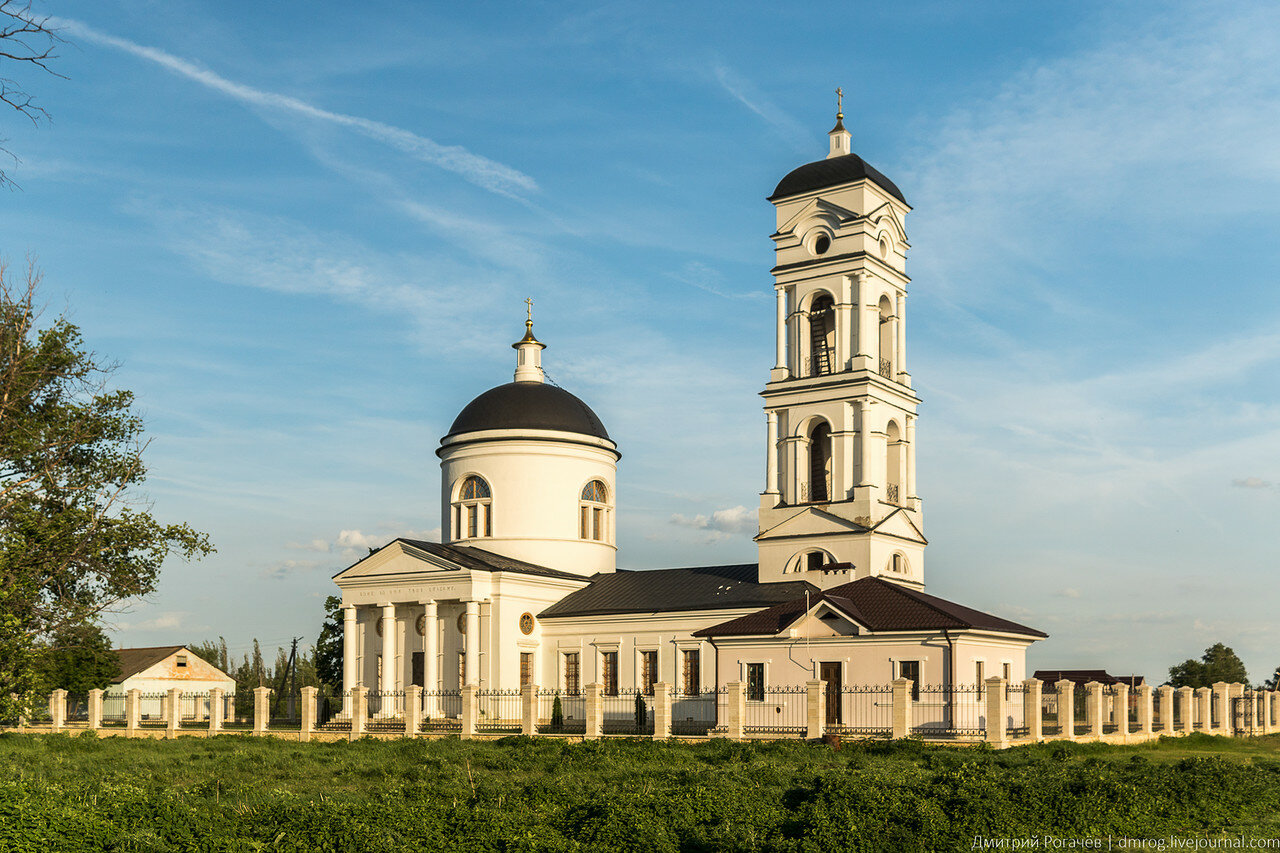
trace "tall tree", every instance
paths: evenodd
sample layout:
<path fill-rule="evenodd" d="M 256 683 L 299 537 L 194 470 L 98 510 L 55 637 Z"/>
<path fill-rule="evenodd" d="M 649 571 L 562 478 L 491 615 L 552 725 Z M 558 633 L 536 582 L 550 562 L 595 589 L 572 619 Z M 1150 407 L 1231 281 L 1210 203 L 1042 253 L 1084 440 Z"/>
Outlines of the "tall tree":
<path fill-rule="evenodd" d="M 314 652 L 315 667 L 320 681 L 338 690 L 342 690 L 343 676 L 343 625 L 340 596 L 328 596 L 324 602 L 325 616 Z"/>
<path fill-rule="evenodd" d="M 29 700 L 38 686 L 40 650 L 58 637 L 93 623 L 126 600 L 153 592 L 162 562 L 172 553 L 191 559 L 213 552 L 206 536 L 183 524 L 161 524 L 135 491 L 144 481 L 142 422 L 132 410 L 132 394 L 109 387 L 112 366 L 100 363 L 83 345 L 78 328 L 61 316 L 41 330 L 36 296 L 41 276 L 29 263 L 24 285 L 12 283 L 5 265 L 0 262 L 0 615 L 0 711 L 14 709 L 15 698 Z"/>
<path fill-rule="evenodd" d="M 48 118 L 48 114 L 27 90 L 25 85 L 10 76 L 28 71 L 43 72 L 59 77 L 64 77 L 50 66 L 57 59 L 56 48 L 62 40 L 56 29 L 50 25 L 50 18 L 34 11 L 30 0 L 0 0 L 0 105 L 8 106 L 36 125 Z M 15 186 L 6 173 L 0 168 L 0 186 Z M 1 152 L 17 163 L 18 158 L 5 148 L 0 147 Z"/>
<path fill-rule="evenodd" d="M 42 688 L 48 690 L 59 687 L 75 695 L 86 695 L 90 689 L 104 689 L 119 676 L 119 661 L 110 641 L 98 625 L 90 623 L 64 627 L 51 638 L 44 649 L 40 666 L 43 676 Z"/>
<path fill-rule="evenodd" d="M 1170 668 L 1169 673 L 1169 683 L 1175 687 L 1209 687 L 1218 682 L 1248 684 L 1247 672 L 1244 664 L 1232 649 L 1221 643 L 1217 643 L 1206 649 L 1200 660 L 1189 659 Z"/>
<path fill-rule="evenodd" d="M 1280 690 L 1280 667 L 1277 667 L 1269 680 L 1265 682 L 1263 686 L 1268 690 Z"/>

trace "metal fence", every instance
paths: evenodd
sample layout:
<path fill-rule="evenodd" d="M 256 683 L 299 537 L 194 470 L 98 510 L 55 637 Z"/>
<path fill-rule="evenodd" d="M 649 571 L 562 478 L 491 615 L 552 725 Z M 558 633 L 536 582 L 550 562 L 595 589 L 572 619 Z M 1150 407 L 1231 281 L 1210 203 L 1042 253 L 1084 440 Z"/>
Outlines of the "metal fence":
<path fill-rule="evenodd" d="M 65 721 L 72 725 L 88 722 L 88 694 L 79 694 L 67 693 L 65 707 Z"/>
<path fill-rule="evenodd" d="M 462 699 L 460 690 L 444 690 L 422 691 L 422 709 L 420 730 L 428 732 L 461 732 Z"/>
<path fill-rule="evenodd" d="M 981 735 L 985 729 L 985 685 L 971 684 L 967 685 L 920 685 L 918 697 L 912 704 L 911 733 L 942 738 Z"/>
<path fill-rule="evenodd" d="M 142 727 L 163 727 L 167 724 L 169 697 L 168 693 L 158 692 L 140 693 L 138 697 L 138 724 Z"/>
<path fill-rule="evenodd" d="M 647 696 L 637 688 L 621 688 L 617 693 L 602 695 L 602 733 L 608 735 L 652 735 L 654 730 L 654 719 L 653 696 Z"/>
<path fill-rule="evenodd" d="M 404 731 L 406 723 L 405 704 L 405 691 L 375 691 L 371 690 L 366 693 L 367 710 L 366 730 L 371 732 Z"/>
<path fill-rule="evenodd" d="M 723 688 L 719 691 L 706 689 L 696 694 L 673 694 L 671 698 L 672 706 L 671 735 L 704 736 L 717 726 L 718 717 L 723 720 L 723 706 L 726 693 Z"/>
<path fill-rule="evenodd" d="M 268 701 L 269 728 L 284 730 L 300 730 L 302 720 L 301 693 L 287 693 L 280 694 L 272 694 Z"/>
<path fill-rule="evenodd" d="M 1040 708 L 1042 731 L 1045 736 L 1062 734 L 1064 724 L 1070 724 L 1070 720 L 1059 714 L 1059 702 L 1056 690 L 1042 691 Z"/>
<path fill-rule="evenodd" d="M 581 693 L 571 694 L 563 694 L 557 690 L 541 689 L 538 694 L 538 703 L 536 729 L 538 733 L 573 735 L 584 735 L 586 730 L 586 715 L 585 698 Z"/>
<path fill-rule="evenodd" d="M 826 731 L 838 734 L 869 736 L 889 736 L 892 732 L 892 710 L 893 690 L 892 685 L 842 685 L 835 693 L 830 686 L 822 700 Z"/>
<path fill-rule="evenodd" d="M 501 690 L 489 690 L 483 689 L 477 691 L 478 714 L 476 724 L 476 731 L 487 733 L 504 733 L 517 734 L 521 732 L 523 709 L 521 691 L 517 689 Z"/>
<path fill-rule="evenodd" d="M 745 734 L 779 734 L 804 736 L 807 732 L 807 687 L 801 686 L 781 686 L 763 687 L 754 695 L 749 688 L 746 696 L 743 729 Z"/>
<path fill-rule="evenodd" d="M 1030 722 L 1025 715 L 1027 690 L 1024 683 L 1007 683 L 1005 688 L 1006 708 L 1006 716 L 1004 722 L 1006 730 L 1010 736 L 1025 736 L 1030 734 Z"/>

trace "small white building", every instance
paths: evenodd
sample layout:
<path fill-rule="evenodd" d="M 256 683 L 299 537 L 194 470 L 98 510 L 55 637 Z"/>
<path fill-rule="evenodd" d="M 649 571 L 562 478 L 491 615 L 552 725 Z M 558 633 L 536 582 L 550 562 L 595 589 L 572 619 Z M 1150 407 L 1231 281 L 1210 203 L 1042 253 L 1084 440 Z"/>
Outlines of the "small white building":
<path fill-rule="evenodd" d="M 882 684 L 904 675 L 919 684 L 972 685 L 991 675 L 1025 679 L 1025 649 L 1044 632 L 925 594 L 923 509 L 916 487 L 916 397 L 906 365 L 906 218 L 910 208 L 899 188 L 850 150 L 850 136 L 838 115 L 827 158 L 799 167 L 783 178 L 770 198 L 775 208 L 775 362 L 762 393 L 766 417 L 766 476 L 759 509 L 758 564 L 616 572 L 617 446 L 595 413 L 577 397 L 545 382 L 531 316 L 517 350 L 514 381 L 481 394 L 461 411 L 440 446 L 442 544 L 399 538 L 335 576 L 344 605 L 344 686 L 398 691 L 410 683 L 447 691 L 465 684 L 504 690 L 530 683 L 575 695 L 588 682 L 649 692 L 661 680 L 687 695 L 733 682 L 792 686 L 820 677 L 837 698 L 842 685 Z M 827 718 L 842 714 L 835 697 Z"/>
<path fill-rule="evenodd" d="M 158 718 L 164 715 L 165 701 L 159 697 L 174 688 L 180 689 L 184 695 L 183 706 L 185 716 L 207 719 L 209 694 L 212 689 L 221 689 L 229 700 L 234 697 L 236 685 L 235 680 L 184 646 L 170 646 L 115 649 L 120 673 L 105 692 L 109 695 L 124 694 L 135 688 L 141 693 L 140 716 Z"/>

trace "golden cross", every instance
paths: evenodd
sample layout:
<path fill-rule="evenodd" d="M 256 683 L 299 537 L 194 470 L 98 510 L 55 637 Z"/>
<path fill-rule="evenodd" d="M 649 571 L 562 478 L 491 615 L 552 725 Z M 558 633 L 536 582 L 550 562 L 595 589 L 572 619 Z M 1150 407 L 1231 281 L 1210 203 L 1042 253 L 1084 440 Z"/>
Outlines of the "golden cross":
<path fill-rule="evenodd" d="M 842 117 L 842 101 L 843 95 L 842 88 L 839 87 L 835 90 L 838 97 L 838 115 Z"/>
<path fill-rule="evenodd" d="M 526 298 L 525 302 L 527 306 L 527 321 L 531 323 L 532 321 L 532 314 L 533 300 L 530 298 Z"/>

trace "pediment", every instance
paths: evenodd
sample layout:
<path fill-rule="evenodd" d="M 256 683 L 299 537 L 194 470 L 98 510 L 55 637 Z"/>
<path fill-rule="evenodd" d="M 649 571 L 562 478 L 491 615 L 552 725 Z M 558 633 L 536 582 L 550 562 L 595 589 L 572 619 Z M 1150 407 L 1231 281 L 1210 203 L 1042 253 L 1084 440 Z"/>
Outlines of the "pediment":
<path fill-rule="evenodd" d="M 779 228 L 776 236 L 780 236 L 794 234 L 801 224 L 813 219 L 820 219 L 825 220 L 835 229 L 859 218 L 859 214 L 821 198 L 816 198 L 809 201 Z"/>
<path fill-rule="evenodd" d="M 896 241 L 907 243 L 907 236 L 904 223 L 899 213 L 893 206 L 886 202 L 868 214 L 867 219 L 877 228 L 888 228 L 893 234 Z"/>
<path fill-rule="evenodd" d="M 815 506 L 808 506 L 799 509 L 795 514 L 759 534 L 755 539 L 774 538 L 793 536 L 809 536 L 865 532 L 866 528 L 852 521 L 840 517 Z"/>
<path fill-rule="evenodd" d="M 334 577 L 335 581 L 368 576 L 406 575 L 411 574 L 416 575 L 462 571 L 462 567 L 444 559 L 412 547 L 400 541 L 393 542 L 349 567 Z"/>
<path fill-rule="evenodd" d="M 898 508 L 872 527 L 873 532 L 924 544 L 928 543 L 922 532 L 911 518 L 909 513 L 902 508 Z"/>
<path fill-rule="evenodd" d="M 814 638 L 838 636 L 855 636 L 868 632 L 867 627 L 859 623 L 855 616 L 834 605 L 830 602 L 823 600 L 813 605 L 806 614 L 790 626 L 787 632 L 792 637 Z"/>

